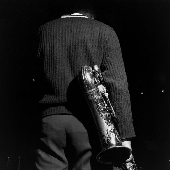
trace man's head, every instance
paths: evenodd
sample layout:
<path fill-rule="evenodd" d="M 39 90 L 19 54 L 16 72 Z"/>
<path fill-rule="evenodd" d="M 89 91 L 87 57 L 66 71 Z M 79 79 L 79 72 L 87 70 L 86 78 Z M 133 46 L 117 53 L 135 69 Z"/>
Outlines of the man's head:
<path fill-rule="evenodd" d="M 90 18 L 91 18 L 95 19 L 96 17 L 96 12 L 94 7 L 91 3 L 81 0 L 78 1 L 74 3 L 72 12 L 75 13 L 80 13 L 89 17 Z"/>

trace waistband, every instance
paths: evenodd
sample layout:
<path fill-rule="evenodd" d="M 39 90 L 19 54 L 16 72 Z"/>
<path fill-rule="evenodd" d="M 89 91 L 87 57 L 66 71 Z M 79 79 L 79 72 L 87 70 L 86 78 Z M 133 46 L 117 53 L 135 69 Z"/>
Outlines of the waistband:
<path fill-rule="evenodd" d="M 57 106 L 55 107 L 50 107 L 47 109 L 45 109 L 42 113 L 42 117 L 44 117 L 52 115 L 72 115 L 72 113 L 64 106 Z"/>

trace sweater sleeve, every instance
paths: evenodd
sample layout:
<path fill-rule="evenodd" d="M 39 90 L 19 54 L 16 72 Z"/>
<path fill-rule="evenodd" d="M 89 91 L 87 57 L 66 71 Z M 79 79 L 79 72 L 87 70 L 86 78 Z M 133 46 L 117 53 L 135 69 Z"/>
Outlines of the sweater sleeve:
<path fill-rule="evenodd" d="M 45 85 L 46 83 L 44 75 L 43 61 L 42 44 L 42 37 L 41 26 L 37 31 L 37 47 L 38 47 L 36 52 L 37 52 L 34 60 L 33 69 L 32 67 L 33 75 L 35 80 L 34 84 L 37 98 L 37 101 L 41 99 L 39 98 L 42 98 L 44 91 L 44 90 L 46 87 Z"/>
<path fill-rule="evenodd" d="M 103 41 L 103 50 L 104 54 L 103 59 L 101 66 L 101 69 L 104 80 L 106 84 L 106 86 L 109 92 L 109 98 L 114 108 L 116 115 L 118 119 L 118 126 L 121 138 L 124 139 L 135 137 L 135 133 L 134 131 L 132 115 L 131 108 L 130 95 L 128 90 L 128 86 L 126 74 L 120 46 L 118 39 L 115 32 L 111 28 L 106 32 L 105 37 Z"/>

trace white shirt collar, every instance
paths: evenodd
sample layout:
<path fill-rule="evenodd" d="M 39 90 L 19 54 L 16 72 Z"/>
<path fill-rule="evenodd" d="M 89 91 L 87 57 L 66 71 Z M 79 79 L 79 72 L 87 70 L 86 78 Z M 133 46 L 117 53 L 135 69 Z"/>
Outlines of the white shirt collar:
<path fill-rule="evenodd" d="M 78 13 L 74 13 L 70 15 L 64 15 L 60 17 L 62 18 L 66 18 L 75 17 L 79 17 L 88 18 L 88 17 L 82 14 Z"/>

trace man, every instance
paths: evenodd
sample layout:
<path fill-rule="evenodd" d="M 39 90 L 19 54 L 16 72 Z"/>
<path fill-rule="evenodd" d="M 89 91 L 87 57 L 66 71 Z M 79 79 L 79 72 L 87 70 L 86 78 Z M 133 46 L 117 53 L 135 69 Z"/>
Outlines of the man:
<path fill-rule="evenodd" d="M 83 97 L 81 88 L 79 87 L 78 76 L 83 65 L 90 65 L 88 66 L 98 65 L 101 70 L 108 89 L 110 92 L 110 99 L 115 108 L 115 110 L 119 123 L 118 125 L 121 137 L 125 141 L 121 144 L 131 149 L 131 138 L 135 137 L 135 134 L 133 124 L 127 80 L 122 59 L 120 46 L 116 34 L 112 28 L 105 24 L 94 19 L 96 14 L 91 7 L 83 7 L 82 3 L 75 8 L 74 14 L 69 15 L 65 15 L 58 19 L 49 22 L 40 27 L 39 31 L 40 41 L 38 57 L 40 67 L 39 71 L 42 77 L 39 82 L 43 96 L 39 103 L 39 104 L 42 109 L 42 127 L 40 141 L 38 145 L 36 167 L 40 170 L 62 170 L 66 169 L 79 170 L 91 170 L 91 164 L 90 160 L 92 156 L 92 149 L 99 140 L 98 138 L 94 140 L 95 135 L 98 133 L 92 124 L 95 124 L 85 100 Z M 132 159 L 132 155 L 127 161 L 127 162 Z"/>

